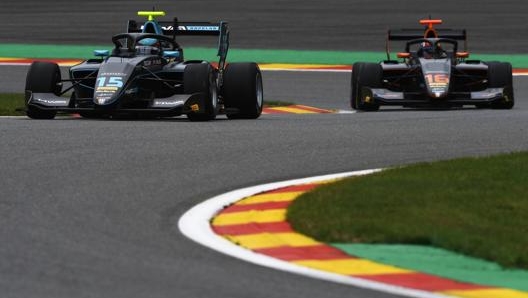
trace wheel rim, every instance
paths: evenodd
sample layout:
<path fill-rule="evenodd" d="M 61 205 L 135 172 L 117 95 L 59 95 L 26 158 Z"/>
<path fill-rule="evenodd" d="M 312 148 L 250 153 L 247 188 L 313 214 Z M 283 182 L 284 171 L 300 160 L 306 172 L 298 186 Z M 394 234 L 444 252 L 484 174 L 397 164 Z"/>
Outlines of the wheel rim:
<path fill-rule="evenodd" d="M 216 80 L 212 77 L 211 76 L 210 83 L 210 90 L 212 105 L 214 111 L 216 111 L 218 102 L 218 97 L 216 85 Z"/>
<path fill-rule="evenodd" d="M 263 104 L 263 91 L 261 75 L 260 73 L 257 73 L 256 78 L 256 96 L 257 102 L 256 100 L 257 106 L 257 108 L 260 110 L 262 108 Z"/>

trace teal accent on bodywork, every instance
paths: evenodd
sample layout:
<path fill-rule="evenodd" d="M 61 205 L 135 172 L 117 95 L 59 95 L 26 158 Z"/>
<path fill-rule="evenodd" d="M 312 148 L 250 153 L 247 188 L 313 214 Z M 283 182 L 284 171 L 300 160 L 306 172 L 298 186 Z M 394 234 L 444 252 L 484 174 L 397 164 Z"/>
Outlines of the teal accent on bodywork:
<path fill-rule="evenodd" d="M 180 53 L 177 51 L 164 51 L 163 54 L 164 57 L 171 58 L 178 58 L 180 57 Z"/>
<path fill-rule="evenodd" d="M 156 34 L 163 35 L 163 31 L 160 25 L 155 21 L 146 21 L 142 27 L 142 33 L 151 33 Z M 150 30 L 148 29 L 152 28 L 155 30 Z"/>
<path fill-rule="evenodd" d="M 105 57 L 109 56 L 109 50 L 94 50 L 94 56 L 99 57 Z"/>

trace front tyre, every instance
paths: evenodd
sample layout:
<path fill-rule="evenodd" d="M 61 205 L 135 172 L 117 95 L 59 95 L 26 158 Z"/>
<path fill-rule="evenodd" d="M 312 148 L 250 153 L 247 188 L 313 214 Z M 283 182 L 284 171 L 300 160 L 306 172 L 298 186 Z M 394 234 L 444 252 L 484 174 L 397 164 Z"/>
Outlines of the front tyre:
<path fill-rule="evenodd" d="M 352 96 L 356 96 L 352 99 L 354 102 L 356 110 L 367 111 L 375 111 L 379 110 L 379 104 L 372 102 L 372 94 L 369 92 L 367 92 L 367 88 L 381 88 L 382 86 L 383 69 L 380 64 L 374 63 L 362 63 L 356 78 L 356 89 L 355 93 L 353 92 Z"/>
<path fill-rule="evenodd" d="M 226 110 L 226 114 L 229 119 L 256 119 L 261 115 L 263 106 L 263 88 L 261 71 L 256 63 L 231 63 L 227 65 L 224 75 L 222 91 L 223 91 L 224 105 Z"/>
<path fill-rule="evenodd" d="M 52 93 L 59 96 L 62 88 L 60 84 L 61 80 L 61 72 L 57 63 L 36 61 L 31 64 L 26 77 L 26 81 L 25 90 L 30 91 L 33 93 Z M 55 118 L 57 112 L 40 109 L 31 105 L 26 102 L 26 114 L 29 118 L 36 119 L 51 119 Z"/>
<path fill-rule="evenodd" d="M 364 63 L 360 62 L 355 62 L 352 67 L 351 82 L 351 92 L 350 101 L 351 107 L 354 111 L 355 110 L 359 107 L 357 107 L 357 102 L 359 98 L 358 89 L 358 74 L 359 74 Z"/>
<path fill-rule="evenodd" d="M 491 104 L 491 108 L 496 109 L 509 109 L 513 108 L 514 104 L 513 80 L 512 77 L 512 67 L 510 63 L 504 62 L 488 62 L 488 76 L 489 88 L 504 88 L 504 97 L 502 100 L 495 102 Z"/>
<path fill-rule="evenodd" d="M 205 99 L 204 113 L 196 113 L 192 112 L 187 114 L 188 119 L 191 121 L 207 121 L 215 119 L 218 111 L 218 95 L 216 81 L 216 73 L 213 67 L 207 63 L 202 63 L 198 64 L 191 64 L 187 65 L 184 71 L 184 91 L 186 94 L 201 93 L 204 95 Z"/>

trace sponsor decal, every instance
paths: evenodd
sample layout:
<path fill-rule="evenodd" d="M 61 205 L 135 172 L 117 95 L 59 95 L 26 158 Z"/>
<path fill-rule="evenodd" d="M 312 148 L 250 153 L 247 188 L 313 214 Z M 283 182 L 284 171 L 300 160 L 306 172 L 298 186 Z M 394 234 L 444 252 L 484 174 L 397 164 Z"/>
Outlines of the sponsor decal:
<path fill-rule="evenodd" d="M 96 90 L 96 92 L 103 92 L 105 91 L 110 92 L 114 92 L 118 90 L 118 87 L 97 87 Z"/>
<path fill-rule="evenodd" d="M 156 105 L 174 105 L 175 103 L 176 102 L 166 101 L 156 101 Z"/>
<path fill-rule="evenodd" d="M 389 93 L 385 93 L 375 94 L 376 96 L 388 99 L 402 99 L 402 97 L 403 97 L 401 93 L 395 93 L 397 92 L 391 93 L 393 92 L 387 92 Z"/>
<path fill-rule="evenodd" d="M 156 60 L 148 60 L 143 62 L 144 67 L 145 66 L 156 65 L 161 65 L 162 63 L 163 62 L 159 59 L 154 59 Z"/>
<path fill-rule="evenodd" d="M 180 26 L 179 25 L 178 30 L 187 31 L 185 30 L 192 31 L 219 31 L 219 26 Z"/>
<path fill-rule="evenodd" d="M 34 98 L 34 100 L 43 103 L 55 105 L 61 104 L 65 104 L 68 102 L 65 100 L 54 100 L 38 98 Z"/>
<path fill-rule="evenodd" d="M 169 25 L 165 26 L 161 26 L 161 29 L 164 30 L 169 31 L 174 30 L 174 27 L 172 25 Z M 143 25 L 141 25 L 140 30 L 144 31 L 143 30 L 145 26 Z M 179 27 L 181 27 L 180 25 Z"/>
<path fill-rule="evenodd" d="M 124 73 L 101 73 L 100 76 L 118 76 L 122 77 L 127 75 Z"/>
<path fill-rule="evenodd" d="M 133 88 L 125 90 L 125 94 L 134 94 L 139 92 L 139 90 L 136 86 L 136 88 Z"/>
<path fill-rule="evenodd" d="M 96 97 L 105 97 L 109 98 L 113 96 L 115 92 L 102 92 L 96 91 Z"/>
<path fill-rule="evenodd" d="M 100 96 L 96 97 L 96 102 L 99 104 L 105 104 L 111 97 L 104 96 L 100 97 L 98 97 Z"/>
<path fill-rule="evenodd" d="M 184 102 L 180 100 L 154 100 L 152 107 L 175 107 L 180 106 L 184 104 Z"/>

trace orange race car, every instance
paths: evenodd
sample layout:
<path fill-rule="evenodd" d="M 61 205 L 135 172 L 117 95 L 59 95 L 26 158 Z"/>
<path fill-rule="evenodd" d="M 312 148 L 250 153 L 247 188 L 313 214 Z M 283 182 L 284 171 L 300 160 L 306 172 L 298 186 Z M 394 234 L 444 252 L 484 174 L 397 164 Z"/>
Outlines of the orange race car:
<path fill-rule="evenodd" d="M 364 111 L 377 111 L 381 105 L 394 105 L 408 107 L 460 107 L 466 105 L 471 105 L 481 108 L 511 109 L 514 105 L 514 98 L 512 78 L 512 67 L 510 63 L 502 62 L 486 62 L 468 59 L 466 30 L 438 29 L 434 25 L 441 25 L 441 20 L 426 19 L 420 21 L 425 29 L 410 29 L 388 30 L 386 45 L 387 59 L 379 63 L 358 62 L 353 64 L 350 101 L 352 109 Z M 390 41 L 400 41 L 404 43 L 404 51 L 397 54 L 398 60 L 390 59 Z M 464 41 L 463 51 L 459 50 L 459 41 Z"/>

